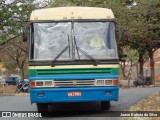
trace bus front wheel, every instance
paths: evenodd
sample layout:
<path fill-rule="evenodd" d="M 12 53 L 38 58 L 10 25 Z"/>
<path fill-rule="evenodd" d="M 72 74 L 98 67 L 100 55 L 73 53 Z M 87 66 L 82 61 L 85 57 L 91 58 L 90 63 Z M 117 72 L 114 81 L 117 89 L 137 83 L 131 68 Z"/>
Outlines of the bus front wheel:
<path fill-rule="evenodd" d="M 46 103 L 37 103 L 37 109 L 39 113 L 48 113 L 48 104 Z"/>
<path fill-rule="evenodd" d="M 109 110 L 111 105 L 110 106 L 110 101 L 101 101 L 101 109 L 104 110 Z"/>

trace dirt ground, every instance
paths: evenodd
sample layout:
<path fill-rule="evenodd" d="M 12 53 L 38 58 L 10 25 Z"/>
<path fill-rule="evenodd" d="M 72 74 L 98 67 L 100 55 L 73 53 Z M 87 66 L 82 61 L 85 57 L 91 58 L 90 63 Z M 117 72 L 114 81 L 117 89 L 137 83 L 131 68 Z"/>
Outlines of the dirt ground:
<path fill-rule="evenodd" d="M 4 85 L 3 87 L 3 84 L 0 84 L 0 94 L 15 94 L 16 88 L 18 86 L 14 85 Z"/>

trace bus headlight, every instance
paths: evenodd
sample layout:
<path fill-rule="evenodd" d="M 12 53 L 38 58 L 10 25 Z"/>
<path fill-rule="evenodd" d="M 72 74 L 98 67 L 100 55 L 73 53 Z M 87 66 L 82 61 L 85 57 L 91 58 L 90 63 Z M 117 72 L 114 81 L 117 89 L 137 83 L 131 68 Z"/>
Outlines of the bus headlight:
<path fill-rule="evenodd" d="M 36 81 L 31 81 L 30 83 L 30 87 L 54 87 L 54 81 L 52 80 L 34 80 Z"/>
<path fill-rule="evenodd" d="M 95 86 L 118 86 L 118 80 L 106 79 L 96 79 L 95 82 Z"/>
<path fill-rule="evenodd" d="M 45 82 L 45 86 L 50 87 L 48 86 L 53 86 L 53 81 L 45 81 L 44 84 Z"/>
<path fill-rule="evenodd" d="M 36 81 L 36 87 L 43 87 L 43 81 Z"/>
<path fill-rule="evenodd" d="M 99 86 L 104 86 L 104 80 L 96 80 L 96 85 Z"/>
<path fill-rule="evenodd" d="M 112 80 L 105 80 L 105 85 L 107 86 L 108 85 L 112 85 L 112 83 L 113 85 Z"/>

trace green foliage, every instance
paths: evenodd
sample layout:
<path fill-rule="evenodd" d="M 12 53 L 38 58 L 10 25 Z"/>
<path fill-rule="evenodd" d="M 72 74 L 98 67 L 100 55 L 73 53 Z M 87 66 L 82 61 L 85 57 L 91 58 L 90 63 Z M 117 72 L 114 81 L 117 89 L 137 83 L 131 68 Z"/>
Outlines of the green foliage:
<path fill-rule="evenodd" d="M 5 0 L 2 0 L 0 3 L 0 42 L 3 42 L 13 37 L 14 36 L 19 35 L 21 33 L 22 27 L 26 26 L 25 25 L 25 21 L 27 21 L 29 17 L 31 12 L 34 8 L 33 0 L 27 0 L 29 1 L 24 0 L 18 1 L 20 0 L 16 0 L 11 3 L 6 3 Z"/>
<path fill-rule="evenodd" d="M 142 1 L 137 1 L 137 6 L 134 6 L 130 8 L 126 8 L 127 13 L 123 14 L 125 19 L 122 22 L 123 26 L 125 29 L 127 37 L 125 44 L 128 42 L 132 49 L 137 49 L 140 51 L 142 51 L 150 49 L 155 49 L 159 48 L 160 40 L 159 41 L 160 35 L 160 10 L 159 6 L 160 2 L 157 1 L 159 0 L 154 0 L 150 1 L 146 0 L 140 0 Z"/>
<path fill-rule="evenodd" d="M 11 2 L 6 2 L 5 0 L 1 0 L 0 3 L 0 41 L 1 45 L 3 44 L 1 47 L 1 56 L 3 56 L 2 61 L 4 65 L 6 68 L 6 74 L 19 74 L 20 71 L 17 70 L 17 68 L 21 68 L 20 63 L 22 61 L 22 57 L 26 62 L 27 57 L 27 53 L 23 52 L 21 48 L 25 48 L 19 44 L 18 40 L 21 39 L 20 37 L 22 29 L 26 24 L 25 22 L 29 20 L 28 19 L 30 15 L 31 12 L 34 8 L 33 0 L 27 0 L 29 1 L 24 0 L 18 1 L 20 0 L 15 0 Z M 8 48 L 6 49 L 3 43 L 7 43 Z M 23 55 L 21 54 L 20 53 L 20 52 L 24 54 Z M 7 41 L 10 41 L 9 44 Z M 21 46 L 22 47 L 17 47 L 17 46 Z M 23 65 L 23 69 L 25 65 Z M 9 40 L 12 40 L 12 43 L 11 41 Z M 14 47 L 13 45 L 14 43 Z M 25 68 L 26 70 L 26 67 Z"/>

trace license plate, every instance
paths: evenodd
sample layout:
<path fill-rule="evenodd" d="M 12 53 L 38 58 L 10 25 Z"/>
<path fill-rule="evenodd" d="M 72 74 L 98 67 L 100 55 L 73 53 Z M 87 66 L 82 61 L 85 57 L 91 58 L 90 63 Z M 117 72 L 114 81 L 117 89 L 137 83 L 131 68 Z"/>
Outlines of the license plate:
<path fill-rule="evenodd" d="M 80 92 L 67 92 L 69 97 L 76 96 L 82 96 L 82 93 Z"/>

